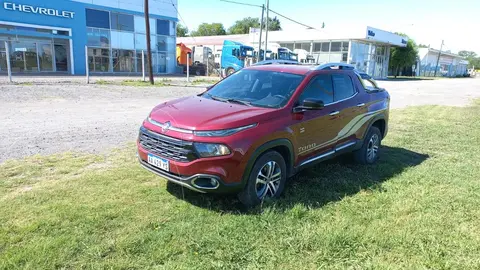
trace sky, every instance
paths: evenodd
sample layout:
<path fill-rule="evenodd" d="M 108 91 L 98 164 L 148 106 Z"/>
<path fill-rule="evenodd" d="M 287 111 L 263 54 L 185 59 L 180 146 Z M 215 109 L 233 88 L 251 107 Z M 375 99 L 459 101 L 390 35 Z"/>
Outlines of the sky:
<path fill-rule="evenodd" d="M 388 31 L 405 33 L 418 44 L 429 45 L 433 48 L 438 49 L 444 39 L 444 50 L 450 50 L 455 53 L 461 50 L 475 51 L 480 56 L 480 28 L 477 23 L 480 16 L 480 0 L 360 0 L 270 0 L 270 9 L 310 26 L 318 28 L 325 22 L 325 28 L 336 29 L 353 25 L 359 25 L 370 26 Z M 246 17 L 261 17 L 261 8 L 252 7 L 223 2 L 219 0 L 178 0 L 179 12 L 183 20 L 179 22 L 186 25 L 191 30 L 196 29 L 200 23 L 222 22 L 227 30 L 236 20 Z M 294 31 L 305 27 L 279 17 L 283 30 Z M 264 4 L 265 0 L 234 0 L 240 2 L 259 5 Z"/>

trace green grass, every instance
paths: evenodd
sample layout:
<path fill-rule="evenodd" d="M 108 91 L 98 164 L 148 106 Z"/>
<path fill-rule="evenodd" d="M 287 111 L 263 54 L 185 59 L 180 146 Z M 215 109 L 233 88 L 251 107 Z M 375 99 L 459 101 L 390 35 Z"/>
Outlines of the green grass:
<path fill-rule="evenodd" d="M 163 79 L 165 80 L 156 80 L 154 84 L 152 86 L 148 80 L 144 81 L 140 80 L 126 80 L 122 82 L 121 81 L 121 85 L 127 86 L 142 87 L 160 87 L 169 85 L 166 82 L 170 81 L 167 79 Z"/>
<path fill-rule="evenodd" d="M 106 85 L 113 84 L 113 82 L 104 80 L 102 79 L 98 79 L 100 80 L 95 81 L 95 84 L 102 85 Z"/>
<path fill-rule="evenodd" d="M 463 108 L 439 106 L 412 107 L 391 112 L 390 132 L 385 141 L 381 160 L 374 166 L 353 165 L 346 159 L 333 160 L 306 171 L 286 187 L 285 195 L 278 202 L 268 202 L 252 211 L 243 211 L 236 199 L 197 194 L 170 184 L 138 167 L 133 145 L 105 156 L 66 154 L 44 157 L 32 157 L 0 164 L 0 268 L 9 269 L 19 268 L 40 269 L 65 268 L 164 269 L 346 269 L 480 269 L 480 101 L 472 106 Z"/>
<path fill-rule="evenodd" d="M 192 85 L 205 84 L 214 84 L 218 82 L 218 80 L 206 79 L 195 79 L 192 83 Z"/>

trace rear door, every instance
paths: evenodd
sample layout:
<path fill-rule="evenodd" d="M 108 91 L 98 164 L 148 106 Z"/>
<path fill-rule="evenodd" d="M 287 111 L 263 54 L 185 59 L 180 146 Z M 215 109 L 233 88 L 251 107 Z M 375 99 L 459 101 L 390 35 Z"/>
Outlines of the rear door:
<path fill-rule="evenodd" d="M 336 149 L 339 150 L 351 146 L 356 142 L 355 133 L 361 126 L 361 120 L 367 111 L 367 107 L 357 86 L 355 83 L 355 78 L 351 78 L 352 74 L 339 72 L 331 75 L 332 76 L 332 80 L 334 92 L 334 103 L 336 106 L 336 110 L 337 114 L 333 129 L 337 130 L 336 139 Z"/>

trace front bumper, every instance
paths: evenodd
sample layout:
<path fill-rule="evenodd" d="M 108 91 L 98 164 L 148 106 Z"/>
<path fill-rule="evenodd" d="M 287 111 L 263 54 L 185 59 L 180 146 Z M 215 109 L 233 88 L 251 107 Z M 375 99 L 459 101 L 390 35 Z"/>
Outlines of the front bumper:
<path fill-rule="evenodd" d="M 231 184 L 227 184 L 222 181 L 222 179 L 217 176 L 208 174 L 197 174 L 189 176 L 184 176 L 178 175 L 162 170 L 151 165 L 144 161 L 142 158 L 138 157 L 140 164 L 146 169 L 153 173 L 174 183 L 200 193 L 234 193 L 239 192 L 242 188 L 240 183 Z M 207 180 L 212 180 L 216 183 L 212 185 L 203 185 L 201 184 L 209 181 Z"/>

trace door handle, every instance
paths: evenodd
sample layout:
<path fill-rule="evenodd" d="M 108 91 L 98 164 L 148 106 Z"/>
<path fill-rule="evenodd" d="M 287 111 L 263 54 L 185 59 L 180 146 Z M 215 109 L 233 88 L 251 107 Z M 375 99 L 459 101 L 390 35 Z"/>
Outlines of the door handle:
<path fill-rule="evenodd" d="M 341 111 L 334 111 L 332 112 L 328 115 L 333 116 L 338 115 L 340 112 Z"/>
<path fill-rule="evenodd" d="M 365 103 L 360 103 L 355 106 L 360 107 L 366 106 L 365 105 Z"/>

